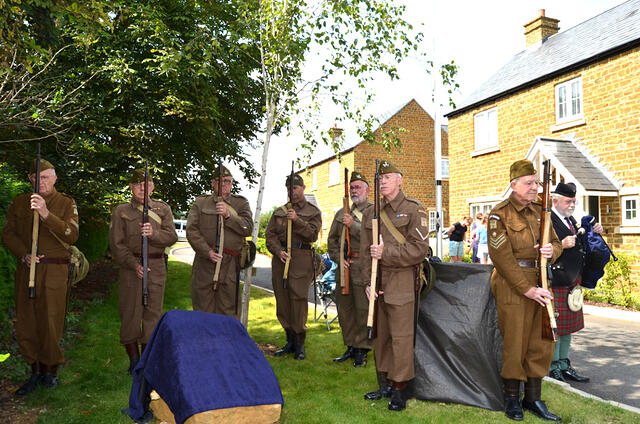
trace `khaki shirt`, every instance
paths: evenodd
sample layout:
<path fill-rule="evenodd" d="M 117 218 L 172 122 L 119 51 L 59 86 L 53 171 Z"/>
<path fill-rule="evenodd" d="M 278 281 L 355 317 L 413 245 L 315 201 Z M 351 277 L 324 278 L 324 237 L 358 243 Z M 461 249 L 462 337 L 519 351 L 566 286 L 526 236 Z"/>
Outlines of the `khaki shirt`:
<path fill-rule="evenodd" d="M 500 279 L 505 280 L 508 286 L 522 296 L 532 287 L 536 287 L 536 282 L 529 268 L 524 268 L 519 265 L 517 259 L 534 261 L 538 259 L 539 250 L 533 247 L 538 243 L 540 232 L 540 219 L 542 208 L 540 203 L 534 202 L 526 206 L 520 203 L 512 195 L 494 207 L 490 213 L 487 230 L 489 254 L 495 268 L 493 280 Z M 551 226 L 550 232 L 553 249 L 553 258 L 548 262 L 553 263 L 562 253 L 562 246 Z"/>
<path fill-rule="evenodd" d="M 69 258 L 70 253 L 53 235 L 57 235 L 60 239 L 69 244 L 73 244 L 77 241 L 79 233 L 79 219 L 75 201 L 68 195 L 58 192 L 54 189 L 48 196 L 44 197 L 49 213 L 46 219 L 40 218 L 38 246 L 38 254 L 51 258 Z M 28 253 L 31 253 L 31 245 L 33 218 L 33 211 L 30 206 L 30 200 L 32 193 L 21 193 L 14 198 L 8 209 L 5 223 L 2 233 L 2 239 L 6 247 L 20 260 Z"/>
<path fill-rule="evenodd" d="M 384 249 L 380 262 L 382 272 L 380 289 L 384 291 L 384 298 L 386 303 L 398 305 L 402 305 L 413 300 L 415 294 L 414 267 L 422 262 L 426 257 L 429 247 L 427 214 L 423 206 L 418 200 L 406 197 L 402 191 L 388 204 L 383 198 L 381 202 L 380 211 L 385 211 L 398 231 L 406 238 L 406 242 L 402 244 L 395 239 L 387 227 L 380 221 L 379 228 L 384 244 Z M 372 238 L 372 220 L 374 208 L 370 207 L 364 212 L 363 221 L 364 228 L 361 233 L 361 244 L 360 251 L 362 255 L 361 265 L 364 281 L 370 281 L 371 265 L 370 247 L 373 243 Z"/>
<path fill-rule="evenodd" d="M 317 207 L 303 199 L 299 202 L 293 204 L 292 208 L 296 211 L 297 219 L 293 224 L 292 243 L 303 243 L 310 244 L 316 241 L 322 224 L 321 212 Z M 281 251 L 286 250 L 287 230 L 287 220 L 286 213 L 282 207 L 274 211 L 267 227 L 265 234 L 267 248 L 274 256 L 278 256 Z"/>
<path fill-rule="evenodd" d="M 217 196 L 213 195 L 199 196 L 192 206 L 188 218 L 186 231 L 187 239 L 197 255 L 207 257 L 211 246 L 215 246 L 218 230 L 217 223 L 216 202 Z M 230 212 L 230 216 L 224 219 L 224 248 L 230 249 L 239 252 L 243 245 L 246 237 L 251 235 L 253 228 L 252 212 L 247 199 L 241 196 L 230 194 L 224 201 L 227 205 L 234 209 L 236 213 Z"/>
<path fill-rule="evenodd" d="M 139 263 L 142 248 L 141 241 L 142 205 L 133 199 L 129 202 L 121 204 L 115 207 L 112 214 L 110 228 L 110 249 L 115 260 L 122 266 L 134 270 Z M 166 247 L 175 243 L 178 237 L 176 233 L 170 206 L 165 202 L 149 199 L 149 218 L 154 234 L 148 238 L 148 254 L 163 254 Z"/>
<path fill-rule="evenodd" d="M 344 207 L 335 214 L 329 233 L 327 242 L 329 255 L 332 261 L 340 265 L 340 260 L 344 253 L 340 251 L 341 236 L 344 225 L 342 221 L 344 213 Z M 360 253 L 361 218 L 357 216 L 363 217 L 363 212 L 372 205 L 370 202 L 366 201 L 359 207 L 354 203 L 350 206 L 350 214 L 354 220 L 350 228 L 351 253 Z M 362 279 L 361 275 L 350 275 L 360 282 Z M 360 258 L 352 258 L 352 263 L 359 262 Z M 340 274 L 339 269 L 336 273 L 336 278 L 338 281 Z"/>

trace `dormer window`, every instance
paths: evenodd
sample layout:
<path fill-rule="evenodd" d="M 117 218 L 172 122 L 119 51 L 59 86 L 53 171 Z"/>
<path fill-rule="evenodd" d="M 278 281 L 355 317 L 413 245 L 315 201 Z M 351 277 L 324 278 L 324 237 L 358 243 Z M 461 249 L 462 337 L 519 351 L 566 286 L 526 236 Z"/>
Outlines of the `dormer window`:
<path fill-rule="evenodd" d="M 583 118 L 583 98 L 581 77 L 580 77 L 566 81 L 555 86 L 556 121 L 556 124 L 559 124 L 579 120 Z"/>

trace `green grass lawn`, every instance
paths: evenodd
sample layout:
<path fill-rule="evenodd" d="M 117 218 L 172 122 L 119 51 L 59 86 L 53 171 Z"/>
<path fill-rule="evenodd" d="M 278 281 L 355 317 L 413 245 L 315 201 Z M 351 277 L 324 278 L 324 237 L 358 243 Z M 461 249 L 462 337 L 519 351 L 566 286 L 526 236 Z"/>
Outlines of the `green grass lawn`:
<path fill-rule="evenodd" d="M 331 359 L 343 352 L 344 346 L 336 324 L 330 333 L 322 323 L 313 323 L 311 306 L 307 339 L 307 360 L 295 361 L 290 357 L 268 359 L 279 380 L 285 400 L 281 423 L 459 423 L 512 423 L 503 413 L 451 404 L 412 400 L 408 402 L 406 411 L 397 413 L 388 411 L 386 402 L 364 401 L 362 395 L 376 386 L 375 371 L 372 358 L 366 368 L 354 369 L 350 363 L 334 364 Z M 125 372 L 129 362 L 124 350 L 118 343 L 119 319 L 117 311 L 117 293 L 113 290 L 111 296 L 102 302 L 97 303 L 80 316 L 79 334 L 66 354 L 68 364 L 60 373 L 60 386 L 55 390 L 39 389 L 26 399 L 26 406 L 41 408 L 37 423 L 130 423 L 129 419 L 119 411 L 128 405 L 131 377 Z M 640 423 L 640 416 L 608 405 L 567 393 L 555 385 L 544 383 L 543 396 L 552 411 L 562 416 L 564 423 Z M 269 294 L 253 289 L 249 320 L 249 333 L 257 343 L 283 345 L 285 337 L 275 317 L 275 299 Z M 165 299 L 165 309 L 191 309 L 189 284 L 190 266 L 171 260 Z M 544 422 L 527 413 L 524 421 L 530 423 Z"/>

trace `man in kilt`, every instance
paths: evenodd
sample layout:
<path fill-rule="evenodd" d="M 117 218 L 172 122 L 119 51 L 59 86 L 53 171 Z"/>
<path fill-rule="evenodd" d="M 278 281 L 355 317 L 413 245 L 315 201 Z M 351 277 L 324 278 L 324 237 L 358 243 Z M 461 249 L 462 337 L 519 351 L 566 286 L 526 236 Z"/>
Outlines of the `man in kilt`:
<path fill-rule="evenodd" d="M 571 366 L 569 355 L 571 334 L 580 330 L 584 327 L 583 312 L 581 306 L 575 311 L 569 307 L 569 298 L 571 291 L 580 291 L 581 276 L 585 259 L 585 248 L 586 241 L 583 236 L 577 233 L 577 222 L 572 215 L 575 209 L 576 199 L 576 186 L 572 183 L 565 183 L 559 182 L 552 196 L 553 205 L 551 217 L 554 229 L 558 237 L 562 242 L 563 253 L 552 266 L 552 291 L 557 315 L 558 337 L 554 350 L 554 355 L 549 374 L 553 378 L 562 381 L 571 380 L 579 382 L 588 382 L 590 378 L 579 375 Z M 593 226 L 594 232 L 601 234 L 603 230 L 601 224 L 597 223 Z"/>

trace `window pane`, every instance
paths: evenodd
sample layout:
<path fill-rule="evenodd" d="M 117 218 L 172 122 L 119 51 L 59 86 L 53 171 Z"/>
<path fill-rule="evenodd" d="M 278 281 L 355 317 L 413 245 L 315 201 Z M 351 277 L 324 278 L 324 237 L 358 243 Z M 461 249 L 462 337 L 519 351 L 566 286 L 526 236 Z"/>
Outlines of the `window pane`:
<path fill-rule="evenodd" d="M 449 178 L 449 159 L 445 159 L 443 158 L 441 162 L 442 172 L 442 178 Z"/>
<path fill-rule="evenodd" d="M 493 110 L 489 111 L 488 116 L 488 125 L 487 132 L 488 130 L 487 140 L 488 144 L 487 147 L 492 147 L 498 145 L 498 131 L 497 110 Z"/>
<path fill-rule="evenodd" d="M 578 115 L 581 113 L 581 109 L 580 88 L 580 82 L 576 80 L 576 81 L 572 82 L 571 86 L 572 98 L 572 115 Z"/>
<path fill-rule="evenodd" d="M 558 119 L 562 119 L 566 117 L 566 86 L 562 86 L 558 88 Z"/>

